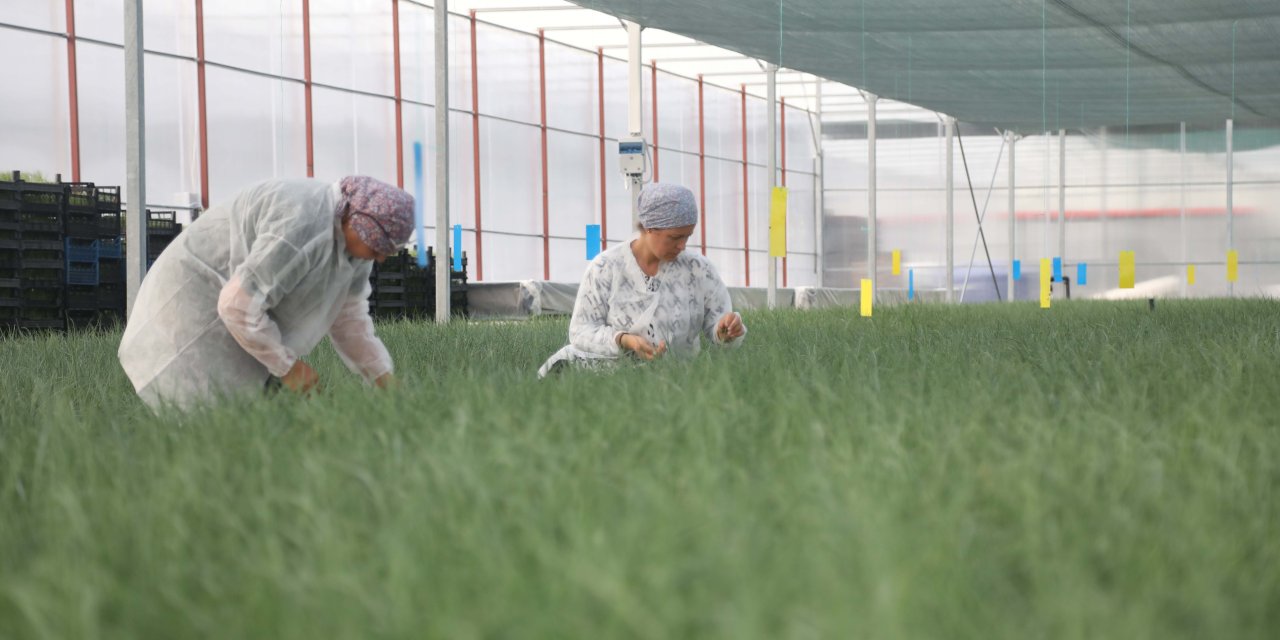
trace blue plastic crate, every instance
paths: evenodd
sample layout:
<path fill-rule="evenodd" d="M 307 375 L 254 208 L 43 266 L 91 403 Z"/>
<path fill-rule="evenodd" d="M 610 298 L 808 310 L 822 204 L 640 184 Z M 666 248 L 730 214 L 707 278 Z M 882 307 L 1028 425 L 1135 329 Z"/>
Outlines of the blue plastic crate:
<path fill-rule="evenodd" d="M 99 259 L 123 259 L 123 244 L 121 238 L 114 238 L 112 239 L 102 239 L 98 241 L 98 255 Z"/>
<path fill-rule="evenodd" d="M 99 258 L 99 242 L 96 240 L 88 242 L 77 242 L 67 238 L 65 243 L 66 259 L 68 263 L 97 263 Z"/>
<path fill-rule="evenodd" d="M 98 265 L 96 262 L 91 264 L 69 264 L 66 273 L 66 284 L 71 285 L 97 286 L 99 283 L 99 272 Z"/>

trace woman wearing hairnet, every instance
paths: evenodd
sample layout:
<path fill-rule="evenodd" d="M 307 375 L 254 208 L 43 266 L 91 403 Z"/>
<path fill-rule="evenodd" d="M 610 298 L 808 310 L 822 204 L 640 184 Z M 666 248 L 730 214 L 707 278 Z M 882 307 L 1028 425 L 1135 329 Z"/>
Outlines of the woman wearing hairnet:
<path fill-rule="evenodd" d="M 375 333 L 368 309 L 372 263 L 385 259 L 409 239 L 413 225 L 413 199 L 408 193 L 368 177 L 347 177 L 335 184 L 311 180 L 273 180 L 248 188 L 226 203 L 210 209 L 181 233 L 156 261 L 142 283 L 117 355 L 140 397 L 154 409 L 168 404 L 186 410 L 199 403 L 247 392 L 260 393 L 273 375 L 288 389 L 305 393 L 318 383 L 317 373 L 302 360 L 327 334 L 347 367 L 381 387 L 393 382 L 391 357 Z"/>
<path fill-rule="evenodd" d="M 645 186 L 639 196 L 639 237 L 628 243 L 617 245 L 598 255 L 588 267 L 578 291 L 569 331 L 570 344 L 556 352 L 539 370 L 539 378 L 566 365 L 614 360 L 627 352 L 642 360 L 651 360 L 669 352 L 681 355 L 696 355 L 701 349 L 700 335 L 717 345 L 738 346 L 747 331 L 739 315 L 733 311 L 728 291 L 711 262 L 701 255 L 683 251 L 699 217 L 693 192 L 679 185 L 652 183 Z"/>

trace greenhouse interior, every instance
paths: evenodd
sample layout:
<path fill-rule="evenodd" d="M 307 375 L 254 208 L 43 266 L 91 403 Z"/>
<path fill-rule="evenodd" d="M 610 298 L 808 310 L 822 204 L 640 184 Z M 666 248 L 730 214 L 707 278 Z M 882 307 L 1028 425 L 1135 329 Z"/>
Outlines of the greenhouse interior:
<path fill-rule="evenodd" d="M 1268 637 L 1280 624 L 1280 433 L 1273 429 L 1280 359 L 1280 3 L 1241 0 L 4 0 L 0 15 L 0 354 L 9 365 L 0 405 L 0 637 L 1223 637 Z M 627 296 L 660 291 L 672 264 L 712 283 L 682 344 L 661 309 L 617 323 Z M 325 258 L 291 237 L 310 222 L 265 223 L 303 189 L 337 203 L 337 218 L 321 220 Z M 669 185 L 693 198 L 680 225 L 654 226 L 652 199 Z M 328 268 L 355 284 L 292 304 Z M 655 236 L 679 243 L 678 257 L 647 256 Z M 591 344 L 582 332 L 599 302 L 602 339 Z M 218 379 L 252 381 L 253 394 L 232 395 Z M 643 278 L 631 295 L 611 268 Z M 276 273 L 263 265 L 305 253 Z"/>

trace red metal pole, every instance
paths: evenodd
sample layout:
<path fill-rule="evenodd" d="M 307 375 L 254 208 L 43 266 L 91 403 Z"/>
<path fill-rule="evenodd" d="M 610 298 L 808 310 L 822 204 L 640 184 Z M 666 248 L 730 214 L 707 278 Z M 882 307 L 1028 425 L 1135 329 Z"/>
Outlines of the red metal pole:
<path fill-rule="evenodd" d="M 606 165 L 605 118 L 604 85 L 604 62 L 602 46 L 597 48 L 598 67 L 598 103 L 599 125 L 599 151 L 601 226 L 601 249 L 607 248 L 607 188 Z"/>
<path fill-rule="evenodd" d="M 314 177 L 314 154 L 312 108 L 312 87 L 309 16 L 309 0 L 302 0 L 304 71 L 305 136 L 306 160 L 307 177 Z"/>
<path fill-rule="evenodd" d="M 209 154 L 206 97 L 206 81 L 203 20 L 203 0 L 195 0 L 196 37 L 197 53 L 197 102 L 200 151 L 200 184 L 202 209 L 208 210 L 210 201 L 209 192 Z"/>
<path fill-rule="evenodd" d="M 548 145 L 547 135 L 546 79 L 545 56 L 545 37 L 543 29 L 539 29 L 539 75 L 540 97 L 541 149 L 542 173 L 542 207 L 544 280 L 550 280 L 549 249 L 549 211 L 547 149 Z"/>
<path fill-rule="evenodd" d="M 476 10 L 470 10 L 471 77 L 472 116 L 473 142 L 473 176 L 475 232 L 476 270 L 478 280 L 484 280 L 483 262 L 482 237 L 481 175 L 480 130 L 478 100 L 478 78 L 476 14 Z"/>
<path fill-rule="evenodd" d="M 786 153 L 786 132 L 785 97 L 780 97 L 780 134 L 781 176 L 781 185 L 785 188 L 787 184 Z M 787 287 L 787 257 L 782 257 L 783 287 Z"/>
<path fill-rule="evenodd" d="M 67 36 L 68 91 L 69 101 L 69 122 L 71 151 L 71 171 L 72 181 L 80 182 L 80 156 L 79 133 L 78 104 L 78 91 L 74 0 L 66 0 L 65 5 Z"/>
<path fill-rule="evenodd" d="M 656 60 L 651 60 L 651 88 L 653 143 L 653 182 L 659 182 L 659 139 L 658 116 L 658 80 L 656 64 Z"/>
<path fill-rule="evenodd" d="M 701 252 L 704 257 L 706 254 L 706 198 L 705 175 L 705 143 L 704 120 L 704 85 L 703 76 L 699 73 L 698 80 L 698 114 L 699 150 L 700 212 L 701 216 L 700 233 Z"/>
<path fill-rule="evenodd" d="M 404 158 L 402 112 L 401 72 L 398 0 L 391 0 L 392 8 L 393 29 L 394 83 L 395 111 L 397 186 L 403 189 L 404 185 Z M 422 193 L 417 195 L 422 198 Z"/>
<path fill-rule="evenodd" d="M 740 85 L 741 103 L 742 163 L 743 218 L 744 229 L 745 286 L 750 286 L 750 259 L 749 248 L 750 244 L 749 227 L 749 198 L 747 152 L 748 147 L 747 136 L 747 117 L 745 84 Z"/>

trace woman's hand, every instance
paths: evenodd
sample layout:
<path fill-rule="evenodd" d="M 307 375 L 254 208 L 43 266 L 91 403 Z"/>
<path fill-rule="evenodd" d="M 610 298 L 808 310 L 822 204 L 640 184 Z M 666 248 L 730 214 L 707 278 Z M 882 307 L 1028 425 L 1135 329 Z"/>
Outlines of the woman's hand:
<path fill-rule="evenodd" d="M 623 334 L 619 340 L 619 345 L 625 350 L 631 351 L 637 355 L 641 359 L 650 361 L 664 354 L 667 349 L 667 343 L 663 340 L 656 348 L 644 338 L 640 336 L 632 334 Z"/>
<path fill-rule="evenodd" d="M 319 377 L 315 370 L 299 358 L 287 374 L 280 379 L 283 386 L 296 393 L 306 394 L 319 386 Z"/>
<path fill-rule="evenodd" d="M 745 329 L 739 314 L 735 312 L 730 312 L 725 315 L 717 322 L 716 331 L 717 338 L 722 342 L 730 342 L 744 335 Z"/>

